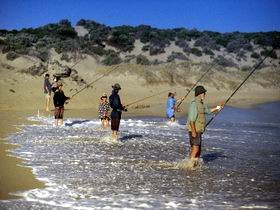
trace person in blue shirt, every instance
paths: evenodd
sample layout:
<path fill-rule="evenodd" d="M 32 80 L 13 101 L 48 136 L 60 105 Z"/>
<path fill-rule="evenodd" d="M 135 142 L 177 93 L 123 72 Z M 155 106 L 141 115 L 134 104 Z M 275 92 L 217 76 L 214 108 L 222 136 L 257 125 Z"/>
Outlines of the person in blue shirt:
<path fill-rule="evenodd" d="M 166 105 L 166 114 L 167 118 L 171 121 L 169 122 L 175 122 L 176 118 L 175 117 L 175 111 L 180 111 L 176 109 L 176 102 L 178 102 L 183 99 L 181 99 L 176 101 L 175 97 L 176 93 L 177 92 L 169 92 L 168 95 L 168 97 Z"/>

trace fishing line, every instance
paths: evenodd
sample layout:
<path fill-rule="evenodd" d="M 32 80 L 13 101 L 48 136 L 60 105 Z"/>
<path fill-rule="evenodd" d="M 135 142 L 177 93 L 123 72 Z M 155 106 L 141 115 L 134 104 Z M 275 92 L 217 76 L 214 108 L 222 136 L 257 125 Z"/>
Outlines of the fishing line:
<path fill-rule="evenodd" d="M 126 105 L 125 107 L 127 107 L 131 105 L 145 100 L 151 98 L 155 96 L 157 96 L 172 90 L 176 88 L 181 88 L 179 87 L 176 87 L 163 91 L 160 92 L 147 97 L 145 97 L 141 99 L 134 101 Z"/>
<path fill-rule="evenodd" d="M 84 90 L 88 88 L 93 84 L 109 74 L 115 70 L 120 66 L 118 65 L 116 66 L 112 69 L 106 72 L 100 77 L 88 84 L 83 88 L 81 89 L 71 96 L 71 98 L 78 94 Z"/>
<path fill-rule="evenodd" d="M 178 104 L 176 108 L 177 110 L 179 107 L 182 103 L 187 97 L 189 94 L 196 86 L 206 75 L 217 63 L 218 62 L 214 62 L 205 72 L 197 81 L 194 85 L 193 83 L 193 86 L 189 89 L 187 93 Z"/>
<path fill-rule="evenodd" d="M 214 62 L 206 71 L 199 79 L 191 88 L 191 89 L 188 90 L 187 94 L 183 97 L 182 101 L 179 102 L 176 108 L 177 110 L 182 103 L 187 97 L 189 94 L 195 87 L 206 75 L 217 63 L 217 61 L 215 62 L 214 60 Z M 253 51 L 260 48 L 260 46 L 258 46 L 254 48 L 251 50 Z"/>
<path fill-rule="evenodd" d="M 274 48 L 271 48 L 273 49 L 269 51 L 266 55 L 253 69 L 247 76 L 233 92 L 228 98 L 223 105 L 223 107 L 209 120 L 205 126 L 205 129 L 223 109 L 224 107 L 231 99 L 235 94 L 241 87 L 249 78 L 263 63 L 272 53 L 274 50 Z"/>

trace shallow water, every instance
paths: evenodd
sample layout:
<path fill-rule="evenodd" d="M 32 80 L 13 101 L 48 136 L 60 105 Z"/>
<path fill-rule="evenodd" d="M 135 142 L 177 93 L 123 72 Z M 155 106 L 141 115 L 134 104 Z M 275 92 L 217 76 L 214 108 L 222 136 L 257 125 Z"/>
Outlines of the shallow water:
<path fill-rule="evenodd" d="M 26 209 L 32 207 L 36 209 L 62 209 L 66 208 L 83 209 L 125 208 L 130 209 L 220 209 L 239 208 L 270 209 L 280 208 L 279 202 L 280 198 L 280 117 L 279 113 L 280 103 L 271 103 L 248 110 L 227 107 L 208 128 L 204 136 L 202 162 L 202 167 L 192 171 L 182 171 L 175 166 L 186 158 L 188 153 L 188 140 L 185 128 L 185 119 L 181 119 L 173 125 L 169 125 L 164 118 L 158 118 L 144 117 L 121 120 L 121 134 L 118 142 L 113 142 L 110 137 L 110 130 L 102 129 L 99 120 L 93 119 L 68 119 L 64 126 L 55 128 L 51 117 L 28 117 L 32 121 L 38 121 L 43 124 L 21 126 L 21 131 L 10 136 L 10 142 L 20 144 L 21 147 L 13 151 L 14 155 L 22 157 L 26 160 L 24 165 L 32 168 L 38 178 L 48 184 L 45 189 L 37 189 L 18 193 L 24 197 L 18 200 L 0 201 L 0 209 Z"/>

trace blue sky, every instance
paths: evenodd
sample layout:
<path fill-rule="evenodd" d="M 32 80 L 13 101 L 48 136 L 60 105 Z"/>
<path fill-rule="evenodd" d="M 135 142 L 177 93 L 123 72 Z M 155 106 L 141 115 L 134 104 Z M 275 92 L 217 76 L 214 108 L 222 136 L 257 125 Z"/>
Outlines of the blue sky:
<path fill-rule="evenodd" d="M 50 23 L 55 23 L 62 19 L 69 19 L 73 26 L 81 18 L 94 20 L 101 23 L 111 26 L 126 25 L 136 26 L 142 24 L 150 25 L 159 28 L 169 28 L 184 27 L 189 29 L 196 28 L 201 31 L 206 30 L 222 32 L 231 32 L 235 31 L 246 32 L 270 31 L 275 30 L 280 31 L 280 0 L 106 0 L 25 0 L 1 0 L 0 9 L 0 29 L 17 29 L 41 26 Z"/>

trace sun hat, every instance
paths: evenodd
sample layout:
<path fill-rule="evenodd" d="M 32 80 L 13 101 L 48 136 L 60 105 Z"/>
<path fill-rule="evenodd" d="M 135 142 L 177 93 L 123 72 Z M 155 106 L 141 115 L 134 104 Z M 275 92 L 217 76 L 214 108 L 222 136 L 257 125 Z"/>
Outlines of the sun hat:
<path fill-rule="evenodd" d="M 100 99 L 105 98 L 107 98 L 107 94 L 106 93 L 102 93 L 104 94 L 100 97 Z"/>
<path fill-rule="evenodd" d="M 120 84 L 116 83 L 111 87 L 115 90 L 120 90 L 121 88 Z"/>

